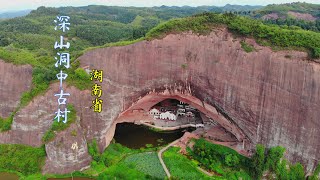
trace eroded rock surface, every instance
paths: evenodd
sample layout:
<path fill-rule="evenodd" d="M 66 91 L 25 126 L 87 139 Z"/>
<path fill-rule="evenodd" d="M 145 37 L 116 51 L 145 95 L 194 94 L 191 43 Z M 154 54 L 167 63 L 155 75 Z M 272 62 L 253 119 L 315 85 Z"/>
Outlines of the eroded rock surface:
<path fill-rule="evenodd" d="M 182 90 L 189 91 L 197 98 L 216 107 L 220 107 L 243 131 L 254 144 L 261 143 L 269 147 L 279 145 L 286 147 L 288 152 L 287 156 L 292 162 L 303 161 L 309 171 L 320 158 L 320 132 L 319 128 L 320 106 L 320 68 L 319 64 L 307 61 L 307 54 L 303 52 L 291 51 L 285 51 L 273 52 L 270 48 L 258 46 L 251 40 L 246 40 L 258 50 L 247 54 L 241 47 L 240 43 L 241 39 L 236 39 L 225 29 L 217 29 L 208 36 L 199 36 L 188 33 L 177 35 L 168 35 L 163 40 L 144 41 L 122 47 L 115 47 L 98 49 L 88 52 L 79 58 L 82 66 L 92 69 L 102 69 L 105 73 L 103 86 L 107 95 L 104 97 L 106 102 L 110 101 L 114 102 L 115 96 L 122 110 L 126 109 L 149 91 L 168 88 L 177 89 L 182 83 Z M 108 103 L 106 111 L 113 109 L 116 114 L 116 109 Z"/>
<path fill-rule="evenodd" d="M 76 169 L 77 171 L 84 167 L 89 165 L 91 161 L 91 157 L 88 153 L 87 146 L 87 142 L 81 127 L 76 124 L 72 124 L 66 131 L 60 132 L 56 136 L 55 140 L 46 144 L 46 148 L 47 156 L 46 163 L 43 169 L 43 173 L 59 173 L 64 174 L 72 172 Z"/>
<path fill-rule="evenodd" d="M 48 173 L 69 173 L 75 170 L 79 170 L 84 167 L 88 166 L 90 164 L 91 158 L 88 154 L 86 142 L 97 136 L 98 132 L 103 132 L 102 128 L 107 129 L 108 125 L 100 116 L 100 114 L 93 112 L 90 108 L 92 103 L 91 90 L 80 91 L 74 87 L 64 87 L 64 92 L 70 93 L 71 95 L 68 99 L 67 103 L 74 105 L 77 113 L 77 121 L 66 130 L 58 133 L 56 137 L 53 141 L 46 144 L 47 159 L 46 164 L 43 170 Z M 0 134 L 0 143 L 20 144 L 24 144 L 38 147 L 43 144 L 42 139 L 43 135 L 49 130 L 52 124 L 55 113 L 58 109 L 57 97 L 53 95 L 59 92 L 59 84 L 57 83 L 51 85 L 47 92 L 43 95 L 38 96 L 25 107 L 19 111 L 14 118 L 11 130 Z M 78 147 L 78 151 L 70 149 L 73 143 L 77 143 Z M 71 134 L 78 134 L 75 136 Z"/>
<path fill-rule="evenodd" d="M 7 63 L 0 59 L 0 117 L 3 118 L 7 118 L 15 109 L 18 105 L 21 97 L 21 94 L 31 88 L 32 80 L 32 67 L 29 65 L 20 65 L 18 66 L 11 63 Z"/>

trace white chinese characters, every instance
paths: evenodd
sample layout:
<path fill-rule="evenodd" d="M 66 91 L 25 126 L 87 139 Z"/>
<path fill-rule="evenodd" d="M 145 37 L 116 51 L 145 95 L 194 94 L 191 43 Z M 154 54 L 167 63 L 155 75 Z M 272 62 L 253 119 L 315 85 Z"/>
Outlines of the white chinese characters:
<path fill-rule="evenodd" d="M 59 29 L 58 28 L 64 32 L 67 30 L 71 30 L 70 29 L 69 27 L 70 23 L 68 23 L 70 18 L 69 16 L 57 16 L 57 20 L 54 20 L 55 23 L 61 22 L 55 26 L 55 30 Z"/>
<path fill-rule="evenodd" d="M 58 111 L 54 113 L 56 115 L 54 119 L 58 122 L 62 121 L 63 123 L 67 123 L 68 115 L 69 112 L 66 106 L 67 104 L 67 99 L 70 95 L 70 93 L 64 92 L 63 87 L 62 85 L 64 80 L 68 77 L 68 74 L 64 73 L 61 69 L 60 71 L 61 72 L 56 75 L 57 78 L 60 82 L 59 90 L 60 92 L 56 94 L 53 95 L 57 97 L 58 97 Z M 58 68 L 66 68 L 66 69 L 70 68 L 70 54 L 67 52 L 57 52 L 57 56 L 55 58 L 54 56 L 55 62 L 55 67 Z M 62 32 L 66 32 L 66 31 L 70 30 L 70 21 L 69 23 L 70 17 L 68 16 L 58 16 L 56 21 L 55 19 L 53 23 L 56 23 L 55 30 L 62 30 Z M 54 45 L 54 49 L 68 49 L 70 48 L 70 44 L 69 42 L 65 42 L 65 40 L 64 36 L 60 36 L 60 42 L 56 41 Z M 61 110 L 61 105 L 63 105 L 65 110 Z"/>

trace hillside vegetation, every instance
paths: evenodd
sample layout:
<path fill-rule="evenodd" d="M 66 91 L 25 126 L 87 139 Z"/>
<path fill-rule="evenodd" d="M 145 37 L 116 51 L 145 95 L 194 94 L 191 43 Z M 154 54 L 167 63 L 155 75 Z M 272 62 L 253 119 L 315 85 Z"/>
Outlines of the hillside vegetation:
<path fill-rule="evenodd" d="M 290 48 L 297 49 L 305 49 L 309 51 L 310 57 L 315 58 L 320 58 L 320 34 L 315 32 L 298 29 L 299 30 L 288 28 L 282 28 L 276 25 L 265 25 L 262 21 L 256 20 L 249 18 L 235 15 L 231 13 L 223 14 L 205 13 L 198 15 L 194 16 L 185 18 L 170 20 L 169 22 L 163 23 L 149 31 L 146 36 L 148 38 L 146 39 L 161 38 L 170 33 L 177 33 L 192 30 L 194 33 L 205 34 L 209 33 L 213 27 L 224 25 L 230 30 L 236 34 L 248 37 L 252 37 L 256 39 L 261 45 L 267 45 L 273 47 Z"/>
<path fill-rule="evenodd" d="M 48 88 L 50 83 L 56 80 L 56 76 L 58 69 L 54 67 L 54 61 L 53 57 L 57 55 L 53 47 L 54 42 L 58 39 L 61 34 L 59 31 L 54 31 L 54 26 L 53 21 L 58 14 L 65 14 L 71 16 L 71 24 L 70 31 L 64 35 L 72 45 L 69 50 L 71 57 L 71 69 L 65 70 L 69 76 L 67 82 L 69 85 L 73 85 L 82 90 L 90 88 L 91 83 L 86 72 L 79 67 L 79 63 L 75 60 L 86 51 L 95 47 L 103 47 L 125 45 L 146 39 L 149 40 L 156 38 L 161 38 L 170 33 L 177 33 L 190 30 L 196 33 L 207 34 L 216 26 L 226 25 L 230 30 L 238 35 L 252 37 L 256 39 L 260 44 L 275 47 L 301 49 L 307 50 L 312 58 L 320 58 L 320 37 L 319 33 L 288 27 L 283 27 L 275 25 L 268 25 L 259 20 L 255 20 L 247 17 L 239 16 L 229 13 L 222 14 L 210 13 L 205 13 L 183 18 L 176 18 L 168 21 L 164 21 L 174 17 L 183 17 L 194 13 L 206 11 L 220 11 L 214 7 L 206 6 L 196 8 L 184 7 L 130 8 L 98 6 L 50 8 L 41 7 L 33 11 L 25 17 L 21 17 L 3 21 L 0 21 L 0 59 L 16 64 L 30 64 L 34 67 L 33 72 L 33 84 L 31 90 L 23 94 L 19 108 L 25 106 L 36 96 L 45 92 Z M 10 119 L 0 124 L 0 130 L 9 130 L 12 121 Z M 248 52 L 252 51 L 249 46 L 242 45 Z"/>
<path fill-rule="evenodd" d="M 302 2 L 293 2 L 295 3 L 276 4 L 266 5 L 268 6 L 261 8 L 263 9 L 258 10 L 259 13 L 264 14 L 274 13 L 278 13 L 281 15 L 287 15 L 288 12 L 291 11 L 302 13 L 308 13 L 316 17 L 320 18 L 320 5 L 318 4 L 313 4 Z"/>
<path fill-rule="evenodd" d="M 296 3 L 276 4 L 269 5 L 265 7 L 258 10 L 251 14 L 252 17 L 265 19 L 264 23 L 282 25 L 283 27 L 290 26 L 288 27 L 301 28 L 306 30 L 310 30 L 318 32 L 320 31 L 320 4 L 313 4 L 297 2 Z"/>

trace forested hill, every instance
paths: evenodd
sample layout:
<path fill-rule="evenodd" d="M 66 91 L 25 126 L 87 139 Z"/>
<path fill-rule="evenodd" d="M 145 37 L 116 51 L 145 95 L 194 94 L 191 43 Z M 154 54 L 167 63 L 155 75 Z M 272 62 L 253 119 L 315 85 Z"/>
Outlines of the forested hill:
<path fill-rule="evenodd" d="M 266 22 L 265 23 L 281 25 L 286 26 L 291 26 L 298 27 L 303 29 L 310 30 L 318 32 L 320 31 L 320 4 L 314 4 L 295 2 L 297 3 L 275 4 L 269 5 L 265 7 L 250 13 L 251 17 L 262 19 Z"/>
<path fill-rule="evenodd" d="M 68 35 L 71 38 L 77 37 L 81 47 L 76 47 L 82 49 L 84 47 L 97 46 L 112 42 L 116 42 L 122 40 L 133 40 L 144 36 L 149 30 L 157 25 L 161 22 L 174 18 L 184 17 L 205 12 L 214 12 L 221 13 L 225 9 L 213 6 L 188 7 L 190 6 L 176 7 L 170 7 L 166 6 L 156 7 L 124 7 L 104 6 L 90 5 L 92 6 L 76 7 L 62 7 L 58 8 L 40 7 L 36 10 L 31 11 L 27 16 L 0 21 L 0 46 L 6 46 L 13 43 L 20 47 L 27 47 L 29 50 L 38 49 L 42 47 L 47 47 L 47 45 L 43 44 L 43 41 L 49 41 L 53 34 L 52 27 L 55 16 L 59 14 L 63 14 L 71 16 L 72 27 Z M 32 46 L 35 37 L 41 41 L 42 46 Z M 224 8 L 233 8 L 236 6 L 228 5 Z M 243 6 L 246 9 L 255 8 L 257 7 Z M 26 45 L 27 40 L 31 45 Z"/>
<path fill-rule="evenodd" d="M 275 4 L 269 5 L 257 11 L 259 13 L 263 15 L 269 14 L 272 13 L 276 13 L 280 16 L 289 17 L 290 15 L 289 11 L 290 12 L 294 12 L 299 13 L 309 14 L 316 18 L 320 18 L 320 4 L 312 4 L 308 3 L 294 2 L 296 3 L 277 4 Z"/>
<path fill-rule="evenodd" d="M 92 6 L 78 7 L 66 7 L 56 8 L 40 7 L 24 17 L 17 18 L 6 20 L 0 22 L 0 46 L 4 46 L 20 40 L 18 39 L 28 39 L 30 42 L 30 36 L 36 36 L 43 40 L 52 37 L 52 29 L 53 21 L 58 14 L 63 14 L 71 16 L 71 20 L 72 26 L 71 30 L 68 34 L 69 37 L 76 37 L 81 39 L 82 45 L 87 47 L 101 45 L 112 42 L 116 42 L 120 40 L 130 40 L 140 38 L 147 32 L 161 22 L 173 18 L 184 17 L 203 12 L 221 12 L 222 10 L 216 7 L 206 6 L 194 8 L 195 7 L 169 7 L 165 6 L 149 8 L 127 7 Z"/>

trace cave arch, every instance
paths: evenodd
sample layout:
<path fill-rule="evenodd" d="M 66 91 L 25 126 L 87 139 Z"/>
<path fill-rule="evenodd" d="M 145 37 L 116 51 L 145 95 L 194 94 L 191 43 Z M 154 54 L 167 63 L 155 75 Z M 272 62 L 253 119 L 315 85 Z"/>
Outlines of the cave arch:
<path fill-rule="evenodd" d="M 207 103 L 188 93 L 174 92 L 165 91 L 161 92 L 155 92 L 153 91 L 148 93 L 144 96 L 140 98 L 128 108 L 121 113 L 119 115 L 114 121 L 106 135 L 106 146 L 109 145 L 115 133 L 116 125 L 117 123 L 130 122 L 140 124 L 142 119 L 145 121 L 149 122 L 153 121 L 153 117 L 149 114 L 149 110 L 158 103 L 163 101 L 167 99 L 175 99 L 186 103 L 192 106 L 207 116 L 215 121 L 230 133 L 236 137 L 237 141 L 243 143 L 243 147 L 244 146 L 248 147 L 244 149 L 250 149 L 252 143 L 246 136 L 244 132 L 233 122 L 228 119 L 222 114 L 213 106 Z"/>

